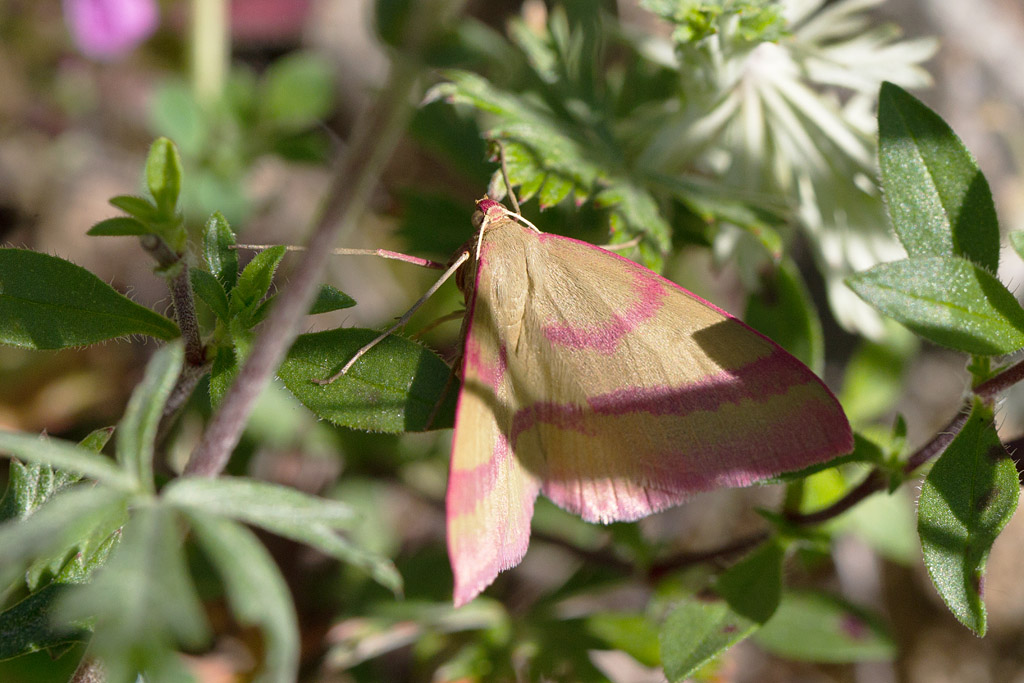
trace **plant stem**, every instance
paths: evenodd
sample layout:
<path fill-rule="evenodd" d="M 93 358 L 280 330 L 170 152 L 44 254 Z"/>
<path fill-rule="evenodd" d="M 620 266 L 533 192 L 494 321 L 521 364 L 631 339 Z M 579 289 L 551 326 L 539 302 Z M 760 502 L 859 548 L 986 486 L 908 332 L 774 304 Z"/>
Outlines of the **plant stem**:
<path fill-rule="evenodd" d="M 974 388 L 974 394 L 985 399 L 991 399 L 1024 379 L 1024 361 L 1020 361 L 1006 369 Z"/>
<path fill-rule="evenodd" d="M 193 91 L 198 101 L 205 105 L 217 100 L 222 92 L 230 60 L 228 5 L 227 0 L 191 0 L 191 76 Z"/>
<path fill-rule="evenodd" d="M 239 439 L 256 400 L 298 334 L 301 322 L 317 289 L 318 281 L 334 243 L 349 232 L 362 212 L 386 162 L 396 146 L 411 112 L 410 98 L 416 93 L 418 68 L 399 56 L 393 61 L 388 83 L 375 102 L 360 118 L 345 160 L 338 170 L 328 192 L 308 245 L 288 284 L 280 293 L 249 355 L 213 417 L 200 444 L 193 453 L 185 470 L 185 474 L 213 476 L 222 471 Z"/>
<path fill-rule="evenodd" d="M 169 271 L 177 270 L 169 279 L 168 283 L 177 322 L 180 329 L 185 347 L 185 358 L 188 365 L 201 366 L 205 364 L 205 350 L 201 341 L 193 294 L 189 277 L 189 269 L 185 260 L 171 249 L 165 241 L 155 235 L 145 235 L 140 240 L 143 247 L 156 261 L 161 269 Z"/>

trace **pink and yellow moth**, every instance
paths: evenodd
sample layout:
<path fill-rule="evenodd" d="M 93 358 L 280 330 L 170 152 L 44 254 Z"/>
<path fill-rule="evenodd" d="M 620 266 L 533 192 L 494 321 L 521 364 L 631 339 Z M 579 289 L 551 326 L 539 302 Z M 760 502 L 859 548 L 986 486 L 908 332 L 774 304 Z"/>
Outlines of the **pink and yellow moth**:
<path fill-rule="evenodd" d="M 591 244 L 541 232 L 491 199 L 478 201 L 479 233 L 457 275 L 466 303 L 463 360 L 446 501 L 448 550 L 454 577 L 454 603 L 464 605 L 488 586 L 500 572 L 518 564 L 526 554 L 535 500 L 540 492 L 561 507 L 591 522 L 633 521 L 684 501 L 693 493 L 717 488 L 745 486 L 783 472 L 819 463 L 850 451 L 853 441 L 848 421 L 833 394 L 811 370 L 764 336 L 717 307 L 642 266 Z"/>

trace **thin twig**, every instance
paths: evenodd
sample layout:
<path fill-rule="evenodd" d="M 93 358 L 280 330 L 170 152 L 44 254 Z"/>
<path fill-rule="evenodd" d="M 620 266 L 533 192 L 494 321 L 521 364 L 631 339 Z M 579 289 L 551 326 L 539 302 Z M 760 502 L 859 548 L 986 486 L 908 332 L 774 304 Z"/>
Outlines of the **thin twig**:
<path fill-rule="evenodd" d="M 282 289 L 249 355 L 208 426 L 201 442 L 193 453 L 185 470 L 185 474 L 213 476 L 222 471 L 239 439 L 255 402 L 299 332 L 301 322 L 312 300 L 332 246 L 340 236 L 349 232 L 362 212 L 387 160 L 396 146 L 411 112 L 410 100 L 417 88 L 417 67 L 400 56 L 395 57 L 387 84 L 374 104 L 361 117 L 346 157 L 335 176 L 305 252 L 286 287 Z"/>

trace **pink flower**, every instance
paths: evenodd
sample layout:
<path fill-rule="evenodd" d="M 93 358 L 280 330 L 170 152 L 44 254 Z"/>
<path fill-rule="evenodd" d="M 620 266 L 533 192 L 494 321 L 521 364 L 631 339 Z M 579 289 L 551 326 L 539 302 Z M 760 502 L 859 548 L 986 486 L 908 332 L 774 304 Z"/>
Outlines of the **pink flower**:
<path fill-rule="evenodd" d="M 154 32 L 158 21 L 158 12 L 155 0 L 64 0 L 65 19 L 77 48 L 88 57 L 104 60 L 114 59 L 132 50 Z"/>

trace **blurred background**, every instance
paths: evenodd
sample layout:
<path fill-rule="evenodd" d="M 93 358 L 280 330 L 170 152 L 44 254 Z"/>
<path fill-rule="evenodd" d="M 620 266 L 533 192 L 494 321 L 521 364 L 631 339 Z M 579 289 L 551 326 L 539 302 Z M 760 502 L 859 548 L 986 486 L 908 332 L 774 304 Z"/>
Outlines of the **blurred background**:
<path fill-rule="evenodd" d="M 85 267 L 137 301 L 166 313 L 171 305 L 165 288 L 134 238 L 87 238 L 91 224 L 117 214 L 108 197 L 142 192 L 142 164 L 153 137 L 166 134 L 178 144 L 185 161 L 185 216 L 196 231 L 213 209 L 223 211 L 244 243 L 301 243 L 328 183 L 331 162 L 344 153 L 354 120 L 387 75 L 389 51 L 373 25 L 378 4 L 367 0 L 234 0 L 228 4 L 231 73 L 215 76 L 205 72 L 219 61 L 197 37 L 204 1 L 121 2 L 119 31 L 91 18 L 89 0 L 3 0 L 0 4 L 0 243 L 55 254 Z M 893 662 L 833 666 L 787 662 L 746 641 L 726 654 L 715 681 L 1024 682 L 1024 522 L 1018 514 L 993 548 L 985 590 L 991 621 L 988 637 L 979 640 L 956 622 L 935 593 L 921 564 L 914 531 L 912 485 L 891 500 L 842 523 L 862 530 L 839 541 L 825 571 L 801 570 L 792 582 L 826 583 L 885 617 L 899 649 Z M 449 432 L 395 436 L 356 434 L 319 422 L 277 385 L 267 391 L 231 469 L 347 500 L 367 511 L 366 537 L 398 559 L 411 599 L 450 600 L 450 576 L 443 548 L 443 500 Z M 1003 230 L 1024 230 L 1024 4 L 1014 0 L 893 0 L 867 3 L 873 23 L 897 25 L 907 39 L 936 37 L 937 49 L 924 66 L 933 84 L 913 91 L 951 124 L 975 156 L 992 189 Z M 384 247 L 442 260 L 469 235 L 472 201 L 484 193 L 493 170 L 473 118 L 437 102 L 419 109 L 347 247 Z M 301 615 L 308 680 L 449 680 L 426 662 L 444 635 L 491 623 L 487 615 L 469 615 L 467 625 L 442 621 L 371 629 L 366 606 L 383 597 L 362 578 L 268 536 L 293 589 Z M 72 351 L 34 352 L 0 347 L 0 427 L 76 438 L 117 421 L 155 343 L 131 339 Z M 309 320 L 309 331 L 342 325 L 379 327 L 404 311 L 434 277 L 411 266 L 357 257 L 337 257 L 325 278 L 359 302 L 355 308 Z M 911 446 L 925 441 L 959 409 L 967 379 L 961 356 L 925 345 L 909 359 L 892 407 L 907 418 Z M 639 525 L 644 535 L 688 548 L 706 547 L 759 526 L 754 506 L 778 499 L 776 490 L 704 494 L 697 503 L 655 516 Z M 538 542 L 513 577 L 499 580 L 499 595 L 512 612 L 573 573 L 581 560 L 557 546 Z M 741 274 L 703 253 L 673 260 L 667 269 L 676 279 L 731 311 L 742 307 Z M 504 34 L 510 17 L 543 18 L 544 3 L 470 0 L 463 9 L 468 21 Z M 236 632 L 194 663 L 206 681 L 232 681 L 246 634 Z M 836 387 L 854 343 L 824 307 L 828 382 Z M 633 0 L 603 3 L 631 30 L 658 35 L 667 29 Z M 1024 434 L 1024 391 L 1015 391 L 1001 405 L 1001 435 L 1008 442 Z M 199 407 L 186 417 L 168 459 L 171 467 L 187 455 L 202 422 Z M 616 680 L 659 680 L 660 674 L 611 655 L 601 669 Z M 230 112 L 204 110 L 203 81 L 225 81 L 234 105 Z M 1024 264 L 1007 249 L 999 276 L 1015 293 L 1024 279 Z M 460 296 L 449 286 L 423 314 L 422 320 L 459 308 Z M 34 680 L 31 661 L 0 663 L 0 680 Z M 454 354 L 458 322 L 426 338 L 441 354 Z M 538 527 L 573 525 L 551 506 L 539 506 Z M 628 606 L 637 600 L 628 594 L 607 597 Z M 879 530 L 884 539 L 873 545 L 863 540 Z M 576 522 L 578 534 L 603 533 Z M 811 282 L 821 303 L 823 282 Z"/>

